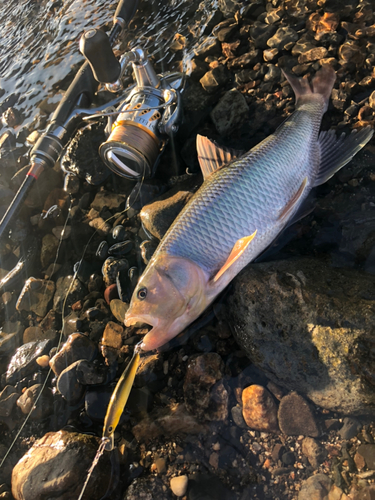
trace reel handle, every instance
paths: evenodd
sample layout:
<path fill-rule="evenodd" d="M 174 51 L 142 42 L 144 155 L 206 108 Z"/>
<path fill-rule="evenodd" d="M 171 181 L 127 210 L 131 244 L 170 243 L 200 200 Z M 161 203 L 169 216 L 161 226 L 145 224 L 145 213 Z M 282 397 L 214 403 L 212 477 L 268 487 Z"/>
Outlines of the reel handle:
<path fill-rule="evenodd" d="M 123 27 L 129 23 L 133 17 L 138 7 L 139 0 L 121 0 L 118 5 L 114 17 L 114 24 L 118 23 L 120 26 L 123 22 Z"/>
<path fill-rule="evenodd" d="M 100 29 L 90 29 L 83 34 L 80 41 L 80 50 L 89 63 L 93 73 L 94 78 L 101 83 L 113 83 L 119 78 L 121 71 L 121 67 L 119 62 L 114 55 L 112 50 L 110 41 L 107 35 Z"/>

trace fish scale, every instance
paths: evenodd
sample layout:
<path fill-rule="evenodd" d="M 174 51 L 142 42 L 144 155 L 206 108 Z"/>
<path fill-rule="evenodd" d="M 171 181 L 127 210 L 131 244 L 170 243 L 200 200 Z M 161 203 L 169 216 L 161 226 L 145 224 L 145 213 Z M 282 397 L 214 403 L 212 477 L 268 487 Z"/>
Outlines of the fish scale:
<path fill-rule="evenodd" d="M 314 173 L 319 163 L 319 153 L 314 145 L 317 140 L 323 105 L 315 102 L 304 105 L 287 120 L 279 130 L 242 157 L 210 176 L 202 187 L 191 200 L 171 227 L 157 251 L 189 258 L 212 274 L 220 268 L 238 239 L 257 232 L 256 238 L 249 251 L 257 255 L 270 244 L 287 221 L 278 221 L 275 216 L 289 200 L 298 189 L 305 177 Z M 311 161 L 311 150 L 315 156 L 315 161 Z"/>

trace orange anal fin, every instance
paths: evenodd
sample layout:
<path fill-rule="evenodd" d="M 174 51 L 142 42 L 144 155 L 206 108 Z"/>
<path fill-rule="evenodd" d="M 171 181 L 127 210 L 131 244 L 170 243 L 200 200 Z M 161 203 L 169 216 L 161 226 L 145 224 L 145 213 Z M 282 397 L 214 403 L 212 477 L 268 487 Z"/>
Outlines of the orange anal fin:
<path fill-rule="evenodd" d="M 213 282 L 216 282 L 230 267 L 233 263 L 237 261 L 244 252 L 256 235 L 257 231 L 256 229 L 252 235 L 237 240 L 227 260 L 223 266 L 218 272 L 213 279 Z"/>
<path fill-rule="evenodd" d="M 278 220 L 287 219 L 300 200 L 305 190 L 307 183 L 308 178 L 306 177 L 305 177 L 296 193 L 289 201 L 281 211 L 279 215 Z"/>

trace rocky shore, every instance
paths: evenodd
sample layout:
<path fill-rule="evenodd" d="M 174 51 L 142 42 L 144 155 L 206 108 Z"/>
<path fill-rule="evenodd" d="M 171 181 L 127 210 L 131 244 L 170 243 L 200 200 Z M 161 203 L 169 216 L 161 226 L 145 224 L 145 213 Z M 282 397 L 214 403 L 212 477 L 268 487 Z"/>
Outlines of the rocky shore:
<path fill-rule="evenodd" d="M 113 175 L 102 163 L 96 151 L 104 138 L 104 122 L 93 123 L 77 133 L 60 163 L 40 179 L 13 225 L 9 239 L 0 245 L 0 377 L 0 461 L 4 458 L 18 431 L 22 432 L 0 468 L 0 500 L 77 499 L 100 441 L 105 413 L 112 392 L 147 326 L 124 327 L 124 316 L 137 280 L 172 221 L 202 183 L 194 144 L 197 132 L 233 149 L 248 150 L 275 130 L 294 110 L 294 96 L 280 69 L 311 77 L 324 63 L 335 67 L 337 79 L 322 127 L 344 132 L 375 123 L 375 33 L 374 2 L 353 0 L 336 1 L 256 0 L 247 5 L 231 0 L 219 0 L 219 8 L 211 12 L 205 27 L 206 42 L 194 46 L 195 26 L 188 37 L 176 34 L 170 48 L 175 55 L 171 68 L 186 71 L 190 77 L 183 95 L 184 120 L 176 137 L 162 155 L 155 178 L 136 184 Z M 315 211 L 287 230 L 261 260 L 244 270 L 212 308 L 168 349 L 143 357 L 128 404 L 116 432 L 116 450 L 102 455 L 89 482 L 83 499 L 143 500 L 183 498 L 187 500 L 369 500 L 375 497 L 375 348 L 375 150 L 373 141 L 345 168 L 315 192 Z M 24 150 L 16 145 L 17 105 L 8 101 L 0 104 L 7 130 L 0 137 L 0 210 L 3 214 L 28 169 Z"/>

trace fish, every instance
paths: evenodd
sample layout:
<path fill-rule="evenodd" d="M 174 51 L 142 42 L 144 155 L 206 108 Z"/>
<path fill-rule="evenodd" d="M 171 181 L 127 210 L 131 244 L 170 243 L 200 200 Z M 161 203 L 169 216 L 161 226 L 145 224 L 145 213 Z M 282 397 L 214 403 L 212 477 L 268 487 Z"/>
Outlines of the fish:
<path fill-rule="evenodd" d="M 105 417 L 102 437 L 105 443 L 105 451 L 112 451 L 114 448 L 114 434 L 131 391 L 140 360 L 140 349 L 136 346 L 134 350 L 133 356 L 118 381 L 110 399 Z"/>
<path fill-rule="evenodd" d="M 157 349 L 174 337 L 198 317 L 241 270 L 269 247 L 279 234 L 289 225 L 299 218 L 303 203 L 311 189 L 324 183 L 353 158 L 356 153 L 372 138 L 373 131 L 370 127 L 337 136 L 334 130 L 320 131 L 322 118 L 327 108 L 337 74 L 329 65 L 322 67 L 311 81 L 283 73 L 294 90 L 296 101 L 295 110 L 275 132 L 244 154 L 221 147 L 207 138 L 197 135 L 198 158 L 204 178 L 203 184 L 173 222 L 150 260 L 135 289 L 125 319 L 126 327 L 142 321 L 153 328 L 146 334 L 141 345 L 143 352 Z"/>

